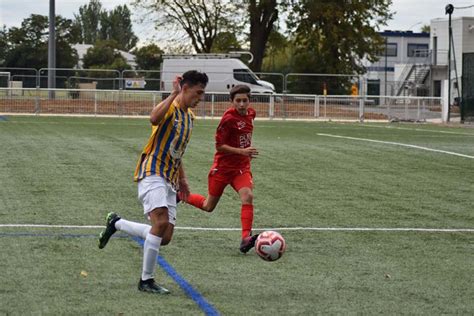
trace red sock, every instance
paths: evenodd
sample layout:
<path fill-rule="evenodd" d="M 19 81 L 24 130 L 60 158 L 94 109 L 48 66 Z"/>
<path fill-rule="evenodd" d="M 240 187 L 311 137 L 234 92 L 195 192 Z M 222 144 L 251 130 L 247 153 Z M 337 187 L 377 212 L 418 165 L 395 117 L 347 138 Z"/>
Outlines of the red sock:
<path fill-rule="evenodd" d="M 202 209 L 203 206 L 205 201 L 205 197 L 199 194 L 190 193 L 188 197 L 186 203 L 190 204 L 191 205 L 200 209 Z"/>
<path fill-rule="evenodd" d="M 241 216 L 242 234 L 242 238 L 248 237 L 251 233 L 253 221 L 254 209 L 253 205 L 249 204 L 243 204 L 241 210 Z"/>

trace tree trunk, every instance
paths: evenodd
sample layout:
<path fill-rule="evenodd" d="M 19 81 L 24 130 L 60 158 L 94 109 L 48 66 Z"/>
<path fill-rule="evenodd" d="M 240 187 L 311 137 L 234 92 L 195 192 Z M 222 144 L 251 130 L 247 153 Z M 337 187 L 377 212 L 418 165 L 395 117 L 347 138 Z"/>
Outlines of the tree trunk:
<path fill-rule="evenodd" d="M 250 17 L 250 52 L 253 54 L 254 58 L 250 66 L 253 71 L 257 72 L 261 71 L 262 64 L 266 46 L 271 31 L 272 31 L 274 22 L 278 19 L 277 0 L 260 0 L 257 5 L 257 0 L 250 0 L 248 9 Z"/>

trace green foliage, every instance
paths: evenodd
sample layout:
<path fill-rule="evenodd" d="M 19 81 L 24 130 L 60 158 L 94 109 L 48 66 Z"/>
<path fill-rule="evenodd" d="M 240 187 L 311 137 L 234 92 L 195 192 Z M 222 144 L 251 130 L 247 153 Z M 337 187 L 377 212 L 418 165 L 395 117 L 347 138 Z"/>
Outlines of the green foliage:
<path fill-rule="evenodd" d="M 134 48 L 138 41 L 138 37 L 133 33 L 132 28 L 131 13 L 126 5 L 121 6 L 119 5 L 108 13 L 103 13 L 101 16 L 101 39 L 114 40 L 118 43 L 118 48 L 122 50 L 129 51 Z"/>
<path fill-rule="evenodd" d="M 4 64 L 6 54 L 8 47 L 8 32 L 5 25 L 3 25 L 3 26 L 0 30 L 0 66 L 1 68 Z"/>
<path fill-rule="evenodd" d="M 291 63 L 293 72 L 300 73 L 341 74 L 359 74 L 366 71 L 361 62 L 364 58 L 370 61 L 375 61 L 383 43 L 383 38 L 376 32 L 380 25 L 385 25 L 392 15 L 389 11 L 391 0 L 377 1 L 350 1 L 340 0 L 331 2 L 319 0 L 300 0 L 294 2 L 289 15 L 287 25 L 292 35 L 292 43 L 294 47 L 294 53 Z M 299 88 L 298 93 L 304 93 L 309 92 L 312 85 L 303 79 L 293 83 Z M 350 86 L 349 81 L 346 86 Z"/>
<path fill-rule="evenodd" d="M 388 10 L 392 0 L 376 1 L 348 1 L 342 0 L 329 2 L 320 0 L 303 0 L 294 2 L 287 24 L 294 37 L 295 52 L 294 71 L 299 72 L 307 71 L 315 73 L 327 73 L 342 74 L 363 73 L 364 69 L 361 63 L 362 59 L 366 58 L 370 61 L 375 61 L 383 41 L 376 29 L 381 25 L 385 25 L 386 21 L 392 17 Z"/>
<path fill-rule="evenodd" d="M 270 33 L 267 44 L 265 56 L 262 63 L 262 71 L 267 72 L 272 72 L 287 73 L 291 72 L 290 65 L 288 61 L 291 60 L 291 51 L 292 47 L 290 41 L 281 33 L 275 29 Z"/>
<path fill-rule="evenodd" d="M 421 32 L 428 33 L 430 33 L 430 26 L 428 23 L 427 25 L 423 25 L 421 28 Z"/>
<path fill-rule="evenodd" d="M 241 49 L 241 45 L 239 42 L 235 33 L 226 31 L 228 32 L 222 32 L 218 33 L 213 43 L 213 45 L 211 49 L 211 53 L 226 53 L 230 51 L 240 51 Z"/>
<path fill-rule="evenodd" d="M 254 252 L 239 254 L 240 201 L 236 193 L 228 187 L 214 213 L 205 213 L 185 204 L 179 204 L 177 225 L 172 243 L 160 249 L 160 255 L 222 315 L 469 315 L 473 313 L 474 236 L 472 232 L 315 231 L 281 230 L 288 244 L 287 251 L 279 261 L 270 264 L 259 259 Z M 323 137 L 317 133 L 325 133 L 403 143 L 474 155 L 474 129 L 426 124 L 363 124 L 275 121 L 257 120 L 255 124 L 254 143 L 261 153 L 252 163 L 255 186 L 255 227 L 345 227 L 381 227 L 474 228 L 473 206 L 474 175 L 472 159 L 379 143 Z M 144 222 L 143 211 L 136 197 L 137 189 L 132 177 L 137 158 L 150 131 L 148 119 L 44 117 L 10 116 L 0 123 L 0 201 L 1 224 L 104 225 L 105 214 L 110 210 L 117 211 L 126 219 Z M 0 261 L 1 313 L 9 315 L 45 314 L 50 315 L 196 315 L 204 313 L 165 272 L 161 267 L 157 267 L 156 280 L 173 292 L 165 298 L 141 293 L 136 288 L 142 265 L 142 251 L 135 242 L 117 233 L 104 250 L 98 250 L 96 238 L 101 228 L 26 228 L 0 227 L 2 256 Z M 184 161 L 191 188 L 198 193 L 207 193 L 207 176 L 212 160 L 216 120 L 197 119 Z M 178 227 L 233 228 L 237 231 L 184 230 Z"/>
<path fill-rule="evenodd" d="M 159 70 L 161 65 L 162 59 L 163 50 L 155 44 L 148 44 L 150 45 L 140 47 L 140 48 L 134 50 L 133 53 L 135 56 L 135 60 L 138 69 L 149 70 Z"/>
<path fill-rule="evenodd" d="M 127 51 L 131 50 L 136 44 L 138 40 L 137 36 L 133 33 L 132 28 L 131 13 L 127 6 L 128 5 L 118 6 L 109 12 L 101 8 L 103 7 L 99 0 L 91 0 L 88 4 L 84 5 L 79 8 L 79 14 L 75 15 L 75 23 L 81 31 L 79 42 L 86 44 L 93 44 L 98 40 L 114 40 L 117 44 L 117 48 Z"/>
<path fill-rule="evenodd" d="M 124 57 L 117 51 L 118 44 L 112 40 L 108 41 L 104 41 L 98 40 L 93 47 L 89 48 L 83 58 L 83 67 L 87 69 L 113 69 L 121 71 L 127 69 L 131 69 Z"/>
<path fill-rule="evenodd" d="M 111 67 L 108 69 L 114 69 L 120 71 L 120 72 L 124 70 L 130 70 L 131 68 L 131 67 L 127 62 L 124 57 L 120 55 L 120 56 L 115 57 L 110 66 L 107 65 L 103 65 L 104 69 L 106 67 Z"/>
<path fill-rule="evenodd" d="M 104 12 L 101 2 L 98 0 L 90 0 L 90 2 L 86 5 L 81 6 L 79 9 L 79 14 L 75 15 L 75 23 L 79 26 L 81 31 L 80 42 L 86 44 L 92 44 L 99 40 L 100 38 L 99 34 L 100 30 L 100 20 L 101 16 Z"/>
<path fill-rule="evenodd" d="M 11 27 L 6 34 L 7 41 L 6 46 L 6 50 L 3 52 L 4 56 L 4 67 L 11 67 L 34 68 L 38 69 L 48 67 L 48 32 L 49 28 L 48 17 L 46 16 L 32 14 L 30 17 L 23 20 L 21 27 Z M 56 68 L 73 68 L 77 63 L 78 59 L 77 52 L 72 49 L 71 45 L 77 35 L 76 31 L 71 20 L 63 18 L 57 15 L 55 24 L 56 26 Z"/>
<path fill-rule="evenodd" d="M 216 52 L 227 52 L 237 45 L 244 32 L 247 32 L 249 48 L 254 57 L 250 66 L 254 71 L 261 72 L 263 64 L 265 69 L 283 69 L 293 72 L 332 73 L 363 73 L 365 70 L 362 64 L 363 59 L 375 61 L 383 39 L 378 35 L 377 31 L 381 25 L 385 25 L 392 15 L 389 11 L 391 0 L 375 1 L 351 1 L 341 0 L 333 1 L 311 0 L 244 0 L 231 2 L 222 0 L 204 1 L 181 0 L 171 1 L 135 0 L 134 5 L 145 10 L 146 14 L 155 17 L 156 28 L 162 30 L 171 30 L 178 37 L 186 35 L 197 53 Z M 273 31 L 284 18 L 287 25 L 291 49 L 284 45 L 280 46 L 276 43 L 269 43 Z M 289 61 L 286 67 L 277 63 L 286 59 Z M 268 55 L 272 57 L 266 61 L 262 60 Z M 243 16 L 245 19 L 236 19 Z"/>

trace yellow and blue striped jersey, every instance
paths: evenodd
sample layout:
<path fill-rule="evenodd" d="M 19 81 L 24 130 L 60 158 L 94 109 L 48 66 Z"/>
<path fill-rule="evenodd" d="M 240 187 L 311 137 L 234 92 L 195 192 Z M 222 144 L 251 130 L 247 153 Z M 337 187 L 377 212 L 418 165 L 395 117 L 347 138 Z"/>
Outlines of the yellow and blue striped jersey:
<path fill-rule="evenodd" d="M 178 104 L 174 101 L 165 115 L 162 121 L 157 125 L 152 127 L 152 132 L 137 164 L 133 180 L 138 181 L 150 175 L 159 175 L 176 186 L 178 176 L 178 170 L 181 164 L 181 160 L 191 135 L 193 126 L 194 115 L 190 109 L 185 111 L 178 107 Z"/>

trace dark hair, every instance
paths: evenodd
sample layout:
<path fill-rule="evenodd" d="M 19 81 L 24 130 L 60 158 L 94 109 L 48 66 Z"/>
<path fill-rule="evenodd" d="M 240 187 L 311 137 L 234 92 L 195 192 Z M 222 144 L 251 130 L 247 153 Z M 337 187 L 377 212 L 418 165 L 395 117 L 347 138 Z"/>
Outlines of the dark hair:
<path fill-rule="evenodd" d="M 204 73 L 199 72 L 195 70 L 191 70 L 186 72 L 182 75 L 182 79 L 180 83 L 181 88 L 184 84 L 188 84 L 190 86 L 194 86 L 198 84 L 202 84 L 202 85 L 206 86 L 208 82 L 208 76 Z"/>
<path fill-rule="evenodd" d="M 238 94 L 245 93 L 250 99 L 250 95 L 251 89 L 246 85 L 240 84 L 233 87 L 230 92 L 230 97 L 231 101 L 233 101 L 236 94 Z"/>

